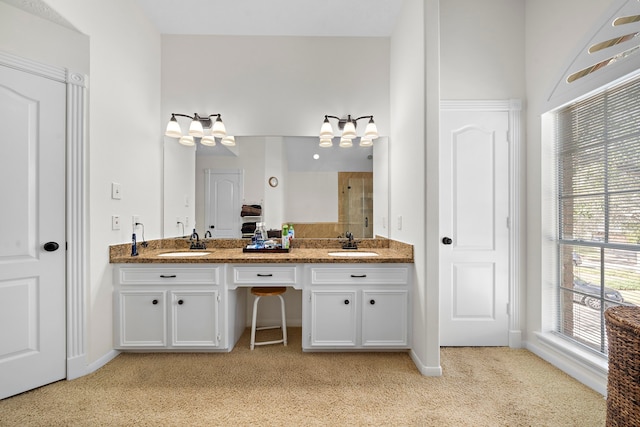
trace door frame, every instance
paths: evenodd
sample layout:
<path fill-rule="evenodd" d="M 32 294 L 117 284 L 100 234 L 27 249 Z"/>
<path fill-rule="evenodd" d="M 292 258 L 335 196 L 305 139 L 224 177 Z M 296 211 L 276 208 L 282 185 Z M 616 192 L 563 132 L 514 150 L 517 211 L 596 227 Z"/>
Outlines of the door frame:
<path fill-rule="evenodd" d="M 86 353 L 87 339 L 86 334 L 87 290 L 89 281 L 88 268 L 88 160 L 87 137 L 87 98 L 88 76 L 66 68 L 49 65 L 0 51 L 0 65 L 1 65 L 66 84 L 66 192 L 65 196 L 66 224 L 66 330 L 67 347 L 66 352 L 67 367 L 66 378 L 69 380 L 89 374 Z"/>
<path fill-rule="evenodd" d="M 521 315 L 523 306 L 522 297 L 523 293 L 520 267 L 521 225 L 521 187 L 522 183 L 521 176 L 521 145 L 522 135 L 521 120 L 522 104 L 520 99 L 510 99 L 506 100 L 440 100 L 440 111 L 508 112 L 508 148 L 509 168 L 508 172 L 509 182 L 508 192 L 509 196 L 509 205 L 508 209 L 509 215 L 509 257 L 508 261 L 509 267 L 509 295 L 508 300 L 509 328 L 508 326 L 509 348 L 519 348 L 523 347 L 522 334 L 522 326 Z"/>

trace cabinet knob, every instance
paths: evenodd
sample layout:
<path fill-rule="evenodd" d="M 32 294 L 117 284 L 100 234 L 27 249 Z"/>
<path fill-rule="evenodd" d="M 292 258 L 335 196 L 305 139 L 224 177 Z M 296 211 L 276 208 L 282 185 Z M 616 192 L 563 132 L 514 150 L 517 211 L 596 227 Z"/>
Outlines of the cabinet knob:
<path fill-rule="evenodd" d="M 157 305 L 158 304 L 158 300 L 156 299 L 155 298 L 152 302 L 153 305 Z"/>
<path fill-rule="evenodd" d="M 178 304 L 181 305 L 185 302 L 181 299 L 179 301 L 178 299 Z"/>
<path fill-rule="evenodd" d="M 375 304 L 375 300 L 371 299 L 373 300 L 370 300 L 370 304 L 373 305 Z"/>
<path fill-rule="evenodd" d="M 346 305 L 350 304 L 350 302 L 347 298 L 347 300 L 344 300 L 344 304 Z"/>

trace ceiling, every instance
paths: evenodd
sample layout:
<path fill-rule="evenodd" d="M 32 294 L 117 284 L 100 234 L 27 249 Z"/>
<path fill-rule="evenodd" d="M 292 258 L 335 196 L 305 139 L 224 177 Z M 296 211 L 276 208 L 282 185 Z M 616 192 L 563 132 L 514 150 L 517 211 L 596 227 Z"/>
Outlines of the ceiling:
<path fill-rule="evenodd" d="M 349 37 L 390 37 L 404 0 L 130 0 L 137 2 L 161 34 L 242 35 L 275 36 L 326 36 Z M 74 26 L 46 4 L 46 0 L 0 0 L 13 6 L 74 30 Z"/>
<path fill-rule="evenodd" d="M 161 0 L 135 0 L 142 8 L 161 33 L 166 34 L 293 36 L 385 37 L 390 37 L 404 0 Z"/>

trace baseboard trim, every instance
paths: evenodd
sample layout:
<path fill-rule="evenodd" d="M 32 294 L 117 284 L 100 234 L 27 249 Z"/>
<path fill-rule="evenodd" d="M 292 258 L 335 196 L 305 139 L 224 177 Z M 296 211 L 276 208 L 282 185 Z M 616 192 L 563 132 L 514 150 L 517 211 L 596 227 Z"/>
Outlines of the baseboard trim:
<path fill-rule="evenodd" d="M 536 334 L 536 342 L 528 341 L 525 348 L 556 367 L 580 382 L 606 397 L 608 376 L 607 369 L 603 364 L 594 362 L 593 357 L 586 357 L 571 347 L 565 342 L 553 337 L 549 337 L 543 334 Z"/>
<path fill-rule="evenodd" d="M 424 365 L 418 356 L 412 348 L 409 353 L 412 360 L 416 366 L 419 372 L 424 376 L 434 376 L 432 377 L 442 376 L 442 368 L 439 366 L 435 367 L 431 367 Z"/>

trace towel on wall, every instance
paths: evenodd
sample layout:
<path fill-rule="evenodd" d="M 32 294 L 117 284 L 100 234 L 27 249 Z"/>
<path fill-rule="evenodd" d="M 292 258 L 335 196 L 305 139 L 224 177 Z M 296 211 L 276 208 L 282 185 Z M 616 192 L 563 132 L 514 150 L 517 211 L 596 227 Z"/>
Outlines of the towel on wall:
<path fill-rule="evenodd" d="M 241 213 L 241 217 L 248 216 L 261 216 L 262 212 L 261 205 L 242 205 Z"/>
<path fill-rule="evenodd" d="M 246 222 L 242 224 L 241 232 L 244 234 L 254 233 L 256 228 L 256 222 Z"/>

